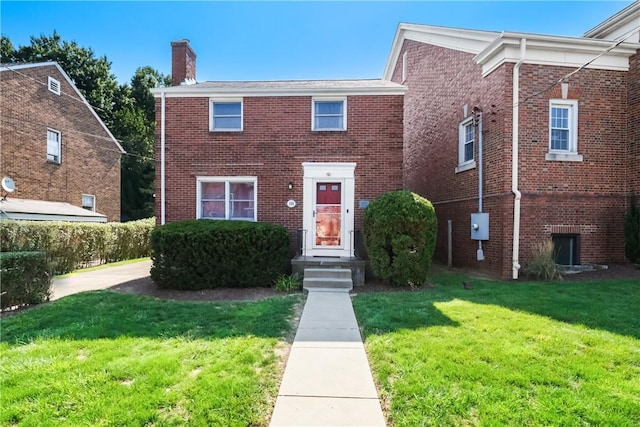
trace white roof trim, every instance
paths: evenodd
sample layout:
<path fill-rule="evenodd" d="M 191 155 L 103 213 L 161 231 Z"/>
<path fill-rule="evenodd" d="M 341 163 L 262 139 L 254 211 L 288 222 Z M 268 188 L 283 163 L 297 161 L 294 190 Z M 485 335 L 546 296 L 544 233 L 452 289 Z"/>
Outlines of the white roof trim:
<path fill-rule="evenodd" d="M 78 207 L 65 202 L 58 202 L 27 199 L 18 199 L 10 196 L 8 199 L 0 202 L 0 219 L 27 220 L 69 221 L 92 222 L 107 222 L 107 217 L 103 214 Z"/>
<path fill-rule="evenodd" d="M 540 35 L 523 33 L 503 33 L 474 58 L 477 63 L 483 66 L 483 76 L 487 75 L 501 65 L 508 62 L 515 63 L 520 59 L 520 39 L 526 39 L 526 48 L 525 63 L 532 64 L 569 67 L 578 68 L 593 60 L 587 68 L 625 71 L 629 71 L 629 57 L 635 54 L 640 48 L 640 44 L 624 43 L 594 60 L 598 56 L 614 45 L 612 41 Z"/>
<path fill-rule="evenodd" d="M 167 98 L 174 97 L 259 97 L 272 96 L 276 97 L 295 96 L 344 96 L 367 95 L 404 95 L 407 89 L 406 87 L 402 86 L 390 88 L 383 88 L 379 87 L 375 88 L 368 87 L 356 88 L 281 88 L 277 89 L 271 88 L 251 88 L 243 89 L 235 87 L 231 88 L 226 88 L 183 86 L 174 86 L 170 87 L 156 88 L 151 90 L 155 97 L 161 97 L 163 92 Z"/>
<path fill-rule="evenodd" d="M 636 1 L 611 17 L 596 26 L 585 33 L 583 37 L 599 39 L 608 39 L 617 40 L 633 29 L 640 27 L 640 2 Z M 634 42 L 640 42 L 640 36 L 638 32 L 627 41 Z"/>
<path fill-rule="evenodd" d="M 126 152 L 101 119 L 67 74 L 57 62 L 53 61 L 48 62 L 17 64 L 16 65 L 10 64 L 3 64 L 0 68 L 0 72 L 4 71 L 17 70 L 29 68 L 49 66 L 55 66 L 74 90 L 77 95 L 87 107 L 105 131 L 110 139 L 112 140 L 122 154 L 126 153 Z"/>
<path fill-rule="evenodd" d="M 501 34 L 498 32 L 475 30 L 404 23 L 400 23 L 397 28 L 393 43 L 391 52 L 388 58 L 383 74 L 383 79 L 387 80 L 391 79 L 397 62 L 405 40 L 412 40 L 427 44 L 474 54 L 478 54 L 497 37 Z"/>

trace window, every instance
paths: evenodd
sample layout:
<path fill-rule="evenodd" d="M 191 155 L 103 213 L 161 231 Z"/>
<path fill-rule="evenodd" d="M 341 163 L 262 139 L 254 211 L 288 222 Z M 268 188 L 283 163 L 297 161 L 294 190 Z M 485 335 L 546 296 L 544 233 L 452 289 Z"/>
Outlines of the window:
<path fill-rule="evenodd" d="M 342 131 L 346 130 L 346 99 L 342 98 L 343 99 L 313 99 L 312 120 L 312 130 L 331 131 Z"/>
<path fill-rule="evenodd" d="M 459 154 L 458 165 L 455 172 L 461 172 L 470 169 L 475 168 L 476 165 L 474 159 L 475 131 L 475 124 L 472 115 L 470 117 L 464 120 L 459 126 Z"/>
<path fill-rule="evenodd" d="M 257 215 L 256 202 L 257 193 L 256 189 L 257 183 L 257 178 L 253 177 L 199 177 L 197 180 L 197 218 L 257 221 Z"/>
<path fill-rule="evenodd" d="M 60 82 L 57 80 L 49 76 L 48 79 L 48 90 L 58 95 L 60 95 L 61 91 L 60 86 Z"/>
<path fill-rule="evenodd" d="M 559 235 L 552 235 L 552 241 L 554 245 L 554 262 L 557 264 L 570 266 L 579 265 L 579 235 L 567 235 L 561 234 Z"/>
<path fill-rule="evenodd" d="M 241 99 L 223 99 L 221 100 L 211 100 L 210 116 L 210 129 L 213 131 L 243 131 L 243 104 Z"/>
<path fill-rule="evenodd" d="M 47 161 L 60 164 L 61 162 L 61 136 L 60 132 L 48 128 L 47 133 Z"/>
<path fill-rule="evenodd" d="M 546 160 L 571 161 L 582 161 L 582 156 L 577 153 L 577 138 L 578 108 L 577 101 L 567 100 L 555 100 L 551 99 L 549 106 L 549 151 L 546 156 Z"/>
<path fill-rule="evenodd" d="M 83 194 L 82 195 L 82 208 L 95 212 L 96 208 L 95 201 L 95 195 Z"/>

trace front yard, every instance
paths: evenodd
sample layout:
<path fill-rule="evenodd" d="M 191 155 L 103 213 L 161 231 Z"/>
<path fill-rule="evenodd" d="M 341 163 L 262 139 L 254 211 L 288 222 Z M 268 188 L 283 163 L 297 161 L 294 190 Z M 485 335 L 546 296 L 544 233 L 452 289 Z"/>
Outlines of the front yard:
<path fill-rule="evenodd" d="M 300 296 L 268 298 L 258 302 L 218 303 L 165 301 L 146 297 L 100 291 L 75 295 L 2 319 L 0 425 L 221 425 L 267 425 L 277 393 L 277 386 L 284 368 L 278 353 L 282 348 L 284 339 L 292 330 L 289 319 Z"/>
<path fill-rule="evenodd" d="M 461 275 L 439 274 L 432 277 L 433 288 L 414 292 L 363 293 L 354 297 L 354 305 L 374 374 L 390 426 L 446 426 L 477 425 L 542 426 L 551 425 L 574 426 L 640 426 L 640 281 L 633 279 L 599 282 L 509 283 L 470 279 Z M 464 290 L 462 283 L 471 280 L 473 284 L 472 290 Z"/>

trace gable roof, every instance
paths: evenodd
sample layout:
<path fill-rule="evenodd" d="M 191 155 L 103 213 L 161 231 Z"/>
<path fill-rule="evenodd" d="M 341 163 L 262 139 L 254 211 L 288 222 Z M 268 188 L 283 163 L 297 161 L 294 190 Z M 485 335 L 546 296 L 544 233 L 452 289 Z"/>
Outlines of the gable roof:
<path fill-rule="evenodd" d="M 636 32 L 627 40 L 631 42 L 640 42 L 640 1 L 636 1 L 611 17 L 596 26 L 585 33 L 583 37 L 602 39 L 618 40 L 634 30 Z"/>
<path fill-rule="evenodd" d="M 156 98 L 164 92 L 167 97 L 204 96 L 285 96 L 344 95 L 403 95 L 408 89 L 404 86 L 393 82 L 377 79 L 362 80 L 293 80 L 271 81 L 208 81 L 194 84 L 151 89 Z"/>
<path fill-rule="evenodd" d="M 410 40 L 473 54 L 475 62 L 483 66 L 483 75 L 487 75 L 505 62 L 517 63 L 520 59 L 520 41 L 526 39 L 525 63 L 575 67 L 579 67 L 590 62 L 587 68 L 595 68 L 626 71 L 630 68 L 628 58 L 640 50 L 640 44 L 627 42 L 614 47 L 612 40 L 602 40 L 585 37 L 570 37 L 511 32 L 497 32 L 401 23 L 397 27 L 391 50 L 383 74 L 383 79 L 390 80 L 393 73 L 405 40 Z"/>
<path fill-rule="evenodd" d="M 126 153 L 121 145 L 113 135 L 102 120 L 95 111 L 67 74 L 57 62 L 53 61 L 48 62 L 32 63 L 8 64 L 4 63 L 0 65 L 0 72 L 12 71 L 16 71 L 24 69 L 40 67 L 48 67 L 52 66 L 56 68 L 73 89 L 78 98 L 82 101 L 98 122 L 122 154 Z"/>

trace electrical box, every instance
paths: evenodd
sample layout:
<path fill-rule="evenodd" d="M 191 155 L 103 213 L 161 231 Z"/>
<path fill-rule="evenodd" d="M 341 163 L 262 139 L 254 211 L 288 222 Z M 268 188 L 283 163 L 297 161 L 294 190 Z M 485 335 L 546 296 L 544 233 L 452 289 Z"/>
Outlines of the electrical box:
<path fill-rule="evenodd" d="M 471 240 L 489 240 L 489 213 L 471 213 Z"/>

